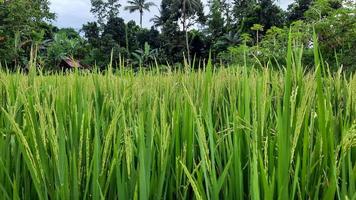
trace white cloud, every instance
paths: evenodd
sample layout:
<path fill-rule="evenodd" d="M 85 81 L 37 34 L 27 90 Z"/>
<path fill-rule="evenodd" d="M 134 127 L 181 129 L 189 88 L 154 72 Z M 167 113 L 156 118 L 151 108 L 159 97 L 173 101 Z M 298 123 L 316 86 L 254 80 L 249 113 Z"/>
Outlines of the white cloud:
<path fill-rule="evenodd" d="M 94 19 L 90 12 L 90 0 L 50 0 L 51 5 L 51 10 L 56 13 L 57 17 L 56 22 L 55 20 L 54 24 L 60 27 L 70 27 L 78 29 L 80 29 L 82 25 L 88 21 L 90 21 L 94 20 Z"/>
<path fill-rule="evenodd" d="M 77 30 L 81 28 L 83 24 L 87 22 L 96 20 L 90 11 L 91 6 L 90 4 L 90 0 L 50 0 L 51 5 L 50 5 L 52 12 L 54 12 L 58 15 L 54 23 L 54 24 L 60 27 L 71 27 L 77 29 Z M 154 0 L 157 6 L 151 8 L 151 12 L 144 12 L 143 23 L 145 27 L 149 27 L 153 24 L 149 20 L 159 13 L 158 7 L 160 4 L 160 0 Z M 139 18 L 139 13 L 129 13 L 128 11 L 124 11 L 123 7 L 127 5 L 124 2 L 121 10 L 120 17 L 121 17 L 128 21 L 131 20 L 135 20 L 138 24 Z"/>
<path fill-rule="evenodd" d="M 294 1 L 292 0 L 280 0 L 276 2 L 284 9 L 287 9 L 288 8 L 288 4 L 289 5 Z"/>
<path fill-rule="evenodd" d="M 77 30 L 81 28 L 84 23 L 95 20 L 94 16 L 90 12 L 91 5 L 90 4 L 90 0 L 50 0 L 51 4 L 51 10 L 57 14 L 57 18 L 54 24 L 60 27 L 71 27 L 77 29 Z M 152 0 L 158 7 L 152 7 L 150 12 L 145 12 L 143 18 L 143 23 L 144 27 L 149 27 L 153 24 L 150 21 L 154 16 L 159 14 L 160 0 Z M 123 18 L 127 21 L 131 20 L 135 20 L 138 25 L 139 21 L 139 13 L 130 13 L 123 9 L 126 5 L 126 0 L 122 0 L 123 4 L 120 15 Z M 278 3 L 285 9 L 294 0 L 279 0 Z M 203 0 L 206 5 L 207 0 Z"/>

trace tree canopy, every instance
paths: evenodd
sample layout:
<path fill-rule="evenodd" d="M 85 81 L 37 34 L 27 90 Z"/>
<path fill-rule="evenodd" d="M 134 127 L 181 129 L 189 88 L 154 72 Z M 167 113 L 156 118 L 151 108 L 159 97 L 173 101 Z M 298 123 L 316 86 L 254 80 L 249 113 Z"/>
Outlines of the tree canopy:
<path fill-rule="evenodd" d="M 152 19 L 153 24 L 152 28 L 144 28 L 142 22 L 144 12 L 150 12 L 150 7 L 155 6 L 153 2 L 146 0 L 129 0 L 126 7 L 122 8 L 123 2 L 118 0 L 91 0 L 92 7 L 91 12 L 97 17 L 97 21 L 87 22 L 80 31 L 66 28 L 61 29 L 53 26 L 51 22 L 55 17 L 55 13 L 49 12 L 49 0 L 6 0 L 0 2 L 0 64 L 12 68 L 25 67 L 29 58 L 31 49 L 37 51 L 43 65 L 55 65 L 47 68 L 55 68 L 59 60 L 64 56 L 73 57 L 90 66 L 95 65 L 103 69 L 110 61 L 110 56 L 112 52 L 114 63 L 125 61 L 128 66 L 150 66 L 153 61 L 163 65 L 183 63 L 185 59 L 192 65 L 211 56 L 214 62 L 225 63 L 240 63 L 242 55 L 246 55 L 251 63 L 257 57 L 261 63 L 276 62 L 283 64 L 287 38 L 291 29 L 294 42 L 304 49 L 306 65 L 312 59 L 309 57 L 313 30 L 317 31 L 320 44 L 320 48 L 327 62 L 331 65 L 336 62 L 340 62 L 352 70 L 356 63 L 354 58 L 356 41 L 355 9 L 355 2 L 346 0 L 296 0 L 285 10 L 281 9 L 275 0 L 209 0 L 205 6 L 201 0 L 162 0 L 159 6 L 159 14 Z M 122 9 L 140 13 L 139 26 L 133 21 L 126 22 L 120 15 Z M 151 59 L 153 55 L 158 55 L 155 59 Z"/>

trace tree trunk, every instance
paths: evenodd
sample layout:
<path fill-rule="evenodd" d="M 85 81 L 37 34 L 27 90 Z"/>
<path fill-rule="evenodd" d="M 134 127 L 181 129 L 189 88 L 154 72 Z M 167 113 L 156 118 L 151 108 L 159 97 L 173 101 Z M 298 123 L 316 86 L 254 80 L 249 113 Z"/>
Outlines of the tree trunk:
<path fill-rule="evenodd" d="M 189 38 L 186 22 L 187 18 L 186 20 L 186 0 L 183 0 L 183 32 L 185 33 L 186 47 L 187 58 L 189 67 L 191 67 L 190 48 L 189 45 Z"/>
<path fill-rule="evenodd" d="M 259 31 L 257 29 L 257 50 L 259 46 Z"/>
<path fill-rule="evenodd" d="M 129 25 L 125 24 L 125 40 L 127 53 L 130 54 L 129 44 L 128 37 L 128 26 Z"/>
<path fill-rule="evenodd" d="M 185 31 L 186 44 L 187 52 L 187 57 L 189 66 L 191 67 L 191 63 L 190 48 L 189 41 L 189 37 L 187 29 Z"/>
<path fill-rule="evenodd" d="M 143 11 L 140 11 L 140 27 L 142 28 L 143 15 Z"/>

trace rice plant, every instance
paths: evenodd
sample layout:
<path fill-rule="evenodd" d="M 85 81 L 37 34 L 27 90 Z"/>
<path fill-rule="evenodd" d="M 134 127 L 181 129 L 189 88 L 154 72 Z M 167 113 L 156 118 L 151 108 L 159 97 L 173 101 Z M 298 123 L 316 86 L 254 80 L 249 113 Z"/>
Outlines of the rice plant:
<path fill-rule="evenodd" d="M 300 62 L 302 53 L 290 45 L 285 69 L 276 70 L 271 67 L 234 66 L 217 69 L 209 62 L 203 70 L 178 72 L 134 72 L 123 69 L 117 72 L 81 74 L 77 73 L 45 76 L 32 69 L 29 75 L 14 73 L 0 72 L 0 199 L 225 199 L 356 199 L 356 79 L 355 75 L 330 74 L 316 49 L 315 54 L 315 72 L 304 72 Z"/>

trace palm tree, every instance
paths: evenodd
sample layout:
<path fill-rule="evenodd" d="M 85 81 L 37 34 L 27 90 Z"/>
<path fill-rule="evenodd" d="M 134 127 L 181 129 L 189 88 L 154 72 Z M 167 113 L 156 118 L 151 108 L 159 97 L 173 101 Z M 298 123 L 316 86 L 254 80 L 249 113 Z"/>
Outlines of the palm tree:
<path fill-rule="evenodd" d="M 150 22 L 154 22 L 153 23 L 155 27 L 163 26 L 164 22 L 163 24 L 162 17 L 161 16 L 155 15 L 154 16 L 151 20 L 150 18 Z M 160 9 L 159 12 L 160 13 L 161 13 Z"/>
<path fill-rule="evenodd" d="M 137 11 L 141 12 L 140 13 L 140 25 L 142 29 L 142 25 L 143 13 L 146 9 L 146 11 L 150 11 L 150 7 L 153 6 L 155 6 L 155 3 L 151 2 L 146 2 L 146 0 L 129 0 L 128 2 L 129 6 L 126 6 L 125 9 L 130 11 L 130 13 Z"/>
<path fill-rule="evenodd" d="M 180 5 L 182 19 L 181 19 L 183 30 L 184 34 L 185 32 L 186 43 L 186 47 L 188 62 L 189 66 L 191 66 L 191 60 L 190 49 L 189 40 L 188 29 L 190 25 L 188 22 L 190 17 L 195 16 L 195 14 L 198 18 L 198 20 L 202 21 L 204 17 L 203 9 L 203 5 L 201 1 L 202 0 L 180 0 L 178 1 L 177 2 L 182 5 Z"/>

